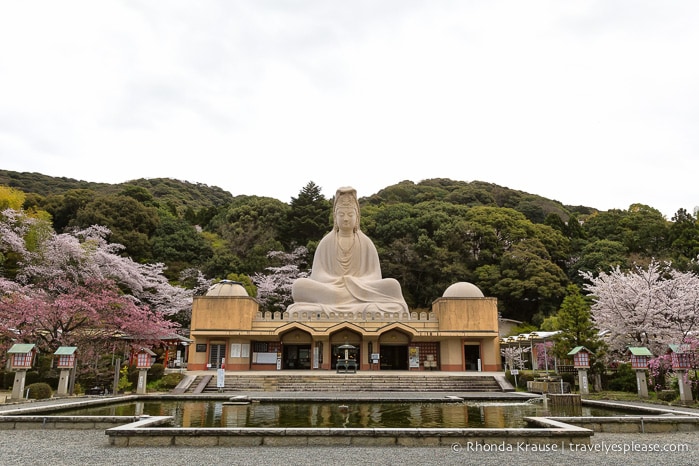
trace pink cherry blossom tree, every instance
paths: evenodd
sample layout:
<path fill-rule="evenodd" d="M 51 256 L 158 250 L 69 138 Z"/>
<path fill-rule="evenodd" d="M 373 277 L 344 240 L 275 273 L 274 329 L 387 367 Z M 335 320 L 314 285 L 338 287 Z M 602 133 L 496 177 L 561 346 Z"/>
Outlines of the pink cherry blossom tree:
<path fill-rule="evenodd" d="M 172 316 L 191 311 L 192 291 L 169 284 L 163 273 L 163 264 L 139 264 L 120 254 L 124 247 L 105 241 L 110 230 L 99 226 L 64 234 L 57 234 L 38 219 L 10 209 L 0 213 L 0 258 L 5 269 L 0 268 L 0 345 L 7 347 L 10 343 L 19 341 L 36 343 L 42 352 L 51 352 L 59 346 L 78 345 L 83 361 L 96 360 L 99 355 L 112 352 L 127 341 L 121 338 L 128 336 L 131 344 L 141 345 L 153 342 L 175 330 L 177 326 L 172 320 Z M 6 274 L 8 262 L 13 266 L 12 274 Z"/>
<path fill-rule="evenodd" d="M 60 346 L 78 346 L 82 352 L 97 352 L 111 346 L 122 336 L 137 335 L 142 342 L 157 342 L 159 338 L 173 330 L 174 324 L 165 319 L 162 314 L 137 305 L 130 297 L 122 294 L 113 281 L 102 279 L 88 279 L 83 285 L 62 279 L 55 279 L 40 288 L 30 285 L 4 295 L 0 301 L 0 333 L 7 338 L 36 343 L 42 352 L 52 352 Z"/>

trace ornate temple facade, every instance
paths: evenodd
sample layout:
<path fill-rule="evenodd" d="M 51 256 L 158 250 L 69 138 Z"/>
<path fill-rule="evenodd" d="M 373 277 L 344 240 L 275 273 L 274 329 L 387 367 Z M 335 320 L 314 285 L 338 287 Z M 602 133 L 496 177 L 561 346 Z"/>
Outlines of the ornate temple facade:
<path fill-rule="evenodd" d="M 452 284 L 442 296 L 433 302 L 431 311 L 375 312 L 320 313 L 292 307 L 290 312 L 262 312 L 256 299 L 249 296 L 241 284 L 230 281 L 222 281 L 212 287 L 205 296 L 195 297 L 192 312 L 188 366 L 189 371 L 223 368 L 231 370 L 335 370 L 338 360 L 352 359 L 360 370 L 380 370 L 501 371 L 497 303 L 496 298 L 486 298 L 474 284 L 463 282 Z"/>

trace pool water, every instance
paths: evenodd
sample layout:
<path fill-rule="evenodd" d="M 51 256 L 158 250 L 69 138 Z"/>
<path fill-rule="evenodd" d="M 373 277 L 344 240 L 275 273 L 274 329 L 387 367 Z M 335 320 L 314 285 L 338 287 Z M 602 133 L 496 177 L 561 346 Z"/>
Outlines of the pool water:
<path fill-rule="evenodd" d="M 376 428 L 380 427 L 403 428 L 506 428 L 527 426 L 523 418 L 529 416 L 610 416 L 626 414 L 619 411 L 585 406 L 573 411 L 545 407 L 540 403 L 514 402 L 509 403 L 499 402 L 445 402 L 441 403 L 427 402 L 270 402 L 243 404 L 230 404 L 224 401 L 141 401 L 62 411 L 60 415 L 131 416 L 138 415 L 173 416 L 172 426 L 181 427 L 315 427 Z"/>

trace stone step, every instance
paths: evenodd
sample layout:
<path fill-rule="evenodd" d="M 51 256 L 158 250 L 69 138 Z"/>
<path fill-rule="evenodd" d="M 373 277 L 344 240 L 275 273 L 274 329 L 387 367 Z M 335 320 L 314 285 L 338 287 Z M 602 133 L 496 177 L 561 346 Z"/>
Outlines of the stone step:
<path fill-rule="evenodd" d="M 486 391 L 488 392 L 503 391 L 494 377 L 472 376 L 440 376 L 436 375 L 424 376 L 417 375 L 411 376 L 399 375 L 395 376 L 374 374 L 348 374 L 346 375 L 319 375 L 297 376 L 272 375 L 268 376 L 227 376 L 225 382 L 224 391 L 278 391 L 282 392 L 293 391 L 324 392 L 361 391 L 365 392 L 378 391 L 417 392 L 443 392 L 447 391 L 464 392 Z M 216 380 L 213 376 L 203 392 L 217 392 Z M 201 382 L 198 378 L 191 384 L 195 386 Z"/>

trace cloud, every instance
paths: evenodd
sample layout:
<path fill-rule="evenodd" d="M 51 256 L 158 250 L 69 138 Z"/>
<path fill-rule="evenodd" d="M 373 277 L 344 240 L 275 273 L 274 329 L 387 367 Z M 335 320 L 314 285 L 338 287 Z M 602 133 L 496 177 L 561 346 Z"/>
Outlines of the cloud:
<path fill-rule="evenodd" d="M 681 207 L 691 209 L 695 202 L 692 187 L 696 171 L 699 63 L 691 58 L 699 41 L 699 3 L 687 1 L 669 4 L 618 2 L 305 1 L 301 2 L 257 1 L 150 2 L 105 0 L 56 2 L 6 2 L 0 5 L 0 148 L 4 168 L 104 182 L 119 182 L 142 177 L 169 177 L 219 186 L 236 194 L 268 195 L 287 201 L 312 179 L 330 196 L 339 185 L 354 185 L 363 196 L 405 179 L 415 181 L 435 177 L 492 182 L 576 205 L 624 209 L 636 201 L 659 209 L 668 216 Z"/>

